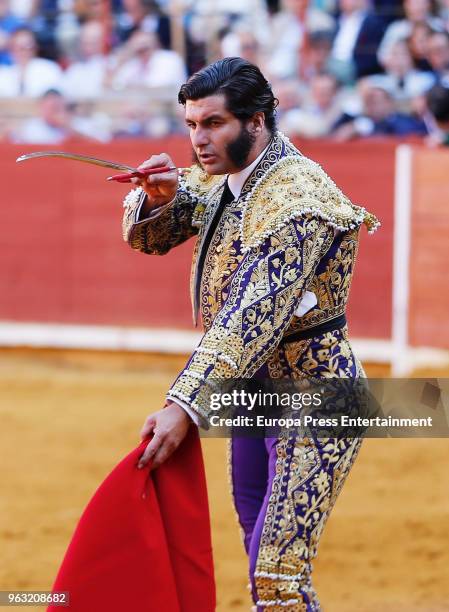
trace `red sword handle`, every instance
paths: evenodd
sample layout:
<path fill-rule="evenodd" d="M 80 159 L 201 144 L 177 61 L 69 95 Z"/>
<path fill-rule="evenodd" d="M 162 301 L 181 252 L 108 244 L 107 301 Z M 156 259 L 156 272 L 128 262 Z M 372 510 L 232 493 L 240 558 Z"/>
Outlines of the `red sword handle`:
<path fill-rule="evenodd" d="M 122 174 L 119 174 L 108 177 L 107 180 L 112 181 L 123 183 L 130 183 L 132 177 L 140 178 L 144 178 L 150 175 L 155 174 L 164 173 L 178 169 L 175 167 L 170 167 L 164 166 L 162 167 L 155 167 Z"/>

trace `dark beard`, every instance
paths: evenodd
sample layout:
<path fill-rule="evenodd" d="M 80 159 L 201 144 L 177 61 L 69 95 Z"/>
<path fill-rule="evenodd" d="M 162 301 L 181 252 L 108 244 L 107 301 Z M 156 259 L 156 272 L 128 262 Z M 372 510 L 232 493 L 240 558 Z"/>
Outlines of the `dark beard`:
<path fill-rule="evenodd" d="M 256 139 L 255 135 L 249 132 L 247 128 L 242 124 L 240 132 L 236 139 L 228 144 L 226 147 L 226 151 L 229 158 L 235 167 L 239 169 L 243 169 L 247 165 L 247 161 L 252 148 Z"/>
<path fill-rule="evenodd" d="M 236 168 L 243 169 L 247 164 L 248 158 L 256 138 L 254 134 L 250 133 L 246 127 L 242 124 L 239 134 L 234 141 L 231 142 L 226 145 L 226 152 L 230 160 Z M 201 163 L 193 147 L 192 148 L 192 163 L 199 165 L 201 168 Z"/>

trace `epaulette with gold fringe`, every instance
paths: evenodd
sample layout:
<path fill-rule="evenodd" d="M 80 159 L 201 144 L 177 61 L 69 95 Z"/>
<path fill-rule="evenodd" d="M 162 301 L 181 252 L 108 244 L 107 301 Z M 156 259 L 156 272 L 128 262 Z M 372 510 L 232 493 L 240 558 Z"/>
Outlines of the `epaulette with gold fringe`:
<path fill-rule="evenodd" d="M 316 216 L 339 230 L 344 231 L 358 227 L 363 223 L 368 229 L 368 233 L 373 233 L 380 225 L 379 219 L 363 207 L 353 204 L 341 191 L 334 182 L 317 163 L 304 156 L 289 156 L 281 159 L 256 183 L 251 191 L 245 198 L 241 229 L 242 243 L 244 251 L 258 246 L 269 236 L 287 224 L 291 219 L 307 215 Z"/>

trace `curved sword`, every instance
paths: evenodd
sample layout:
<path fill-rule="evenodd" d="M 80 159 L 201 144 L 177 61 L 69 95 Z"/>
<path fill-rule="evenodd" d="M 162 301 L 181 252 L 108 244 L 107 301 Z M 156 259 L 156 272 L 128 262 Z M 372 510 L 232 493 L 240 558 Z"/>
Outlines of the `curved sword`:
<path fill-rule="evenodd" d="M 20 156 L 16 160 L 16 162 L 21 162 L 26 160 L 44 157 L 57 157 L 81 162 L 118 170 L 125 172 L 137 172 L 137 168 L 132 167 L 127 165 L 89 156 L 79 154 L 60 151 L 39 151 Z"/>

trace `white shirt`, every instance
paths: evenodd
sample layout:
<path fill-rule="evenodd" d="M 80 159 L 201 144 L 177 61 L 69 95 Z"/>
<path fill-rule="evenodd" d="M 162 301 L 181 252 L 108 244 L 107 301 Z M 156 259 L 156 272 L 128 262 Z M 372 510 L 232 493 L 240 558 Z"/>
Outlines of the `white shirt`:
<path fill-rule="evenodd" d="M 386 88 L 393 95 L 395 99 L 401 102 L 406 101 L 418 96 L 425 94 L 436 82 L 436 78 L 434 74 L 430 72 L 426 72 L 415 70 L 410 70 L 402 79 L 403 83 L 402 87 L 399 87 L 400 79 L 396 75 L 389 73 L 378 75 L 372 75 L 377 78 L 372 83 L 377 83 L 382 87 Z"/>
<path fill-rule="evenodd" d="M 242 170 L 236 173 L 230 174 L 228 176 L 228 185 L 230 190 L 236 199 L 240 196 L 243 187 L 246 181 L 249 177 L 260 161 L 263 157 L 269 146 L 268 144 L 267 146 L 253 162 Z"/>
<path fill-rule="evenodd" d="M 5 66 L 0 66 L 0 97 L 16 97 L 21 95 L 32 97 L 39 97 L 50 89 L 55 89 L 59 90 L 62 84 L 63 73 L 59 66 L 53 61 L 41 58 L 33 58 L 28 63 L 23 73 L 17 65 Z"/>
<path fill-rule="evenodd" d="M 331 53 L 332 57 L 339 61 L 348 62 L 352 60 L 355 45 L 362 25 L 366 15 L 365 11 L 357 11 L 349 15 L 341 15 L 339 22 L 339 28 L 333 44 L 333 47 Z"/>
<path fill-rule="evenodd" d="M 239 172 L 228 175 L 228 185 L 230 190 L 236 199 L 240 196 L 243 186 L 264 155 L 269 146 L 269 144 L 251 164 Z M 297 316 L 301 316 L 317 304 L 317 299 L 314 293 L 306 290 L 294 313 Z M 196 425 L 199 426 L 199 419 L 197 414 L 191 409 L 189 405 L 175 397 L 167 396 L 168 399 L 176 403 L 186 411 Z"/>
<path fill-rule="evenodd" d="M 121 90 L 131 87 L 170 87 L 168 86 L 178 87 L 185 82 L 187 75 L 184 61 L 180 55 L 174 51 L 170 50 L 158 49 L 151 56 L 147 63 L 143 64 L 139 59 L 135 58 L 131 59 L 118 69 L 117 73 L 114 78 L 112 85 L 114 89 Z"/>
<path fill-rule="evenodd" d="M 98 56 L 92 57 L 85 61 L 76 62 L 69 67 L 64 75 L 62 86 L 64 95 L 71 100 L 88 99 L 95 99 L 100 97 L 103 93 L 103 81 L 105 76 L 107 60 L 104 56 Z"/>

